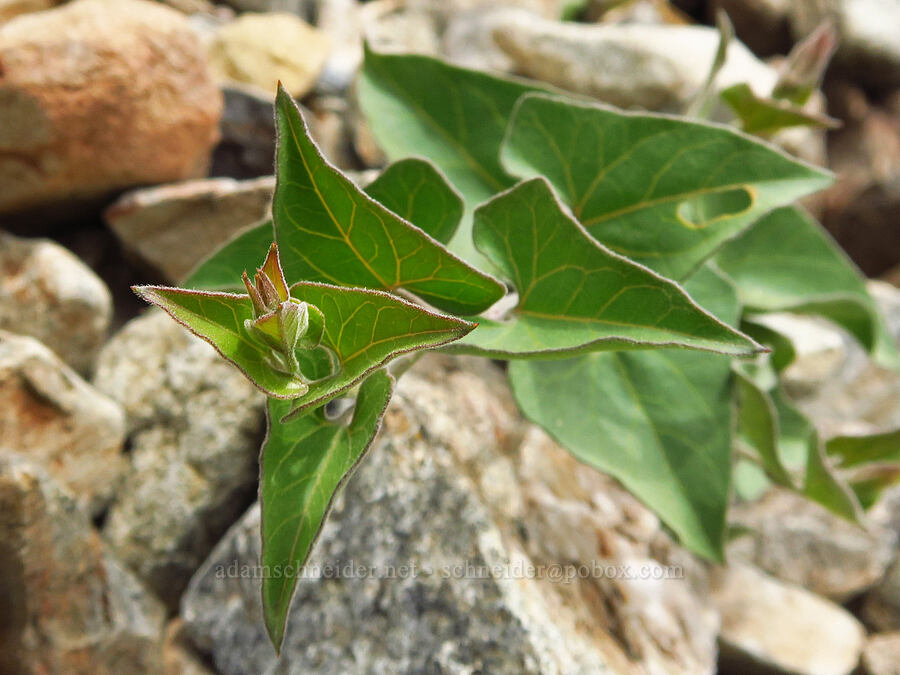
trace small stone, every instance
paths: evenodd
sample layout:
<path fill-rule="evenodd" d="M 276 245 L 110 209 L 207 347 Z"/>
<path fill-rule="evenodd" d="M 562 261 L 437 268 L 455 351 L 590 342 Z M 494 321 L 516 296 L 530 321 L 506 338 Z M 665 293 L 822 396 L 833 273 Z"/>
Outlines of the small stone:
<path fill-rule="evenodd" d="M 749 566 L 739 563 L 717 570 L 713 582 L 713 596 L 722 617 L 720 640 L 720 671 L 738 673 L 759 670 L 795 673 L 799 675 L 849 675 L 857 667 L 865 638 L 865 631 L 856 619 L 844 609 L 799 587 L 784 584 Z"/>
<path fill-rule="evenodd" d="M 160 669 L 160 644 L 164 619 L 163 608 L 109 552 L 68 493 L 60 489 L 38 465 L 14 453 L 0 452 L 0 582 L 3 600 L 3 620 L 0 624 L 0 673 L 57 673 L 92 675 L 96 673 L 158 673 Z"/>
<path fill-rule="evenodd" d="M 892 531 L 873 526 L 867 530 L 846 521 L 798 495 L 782 490 L 770 491 L 761 501 L 738 505 L 732 509 L 731 516 L 736 524 L 749 529 L 750 533 L 734 539 L 728 548 L 729 560 L 739 560 L 750 563 L 781 580 L 802 586 L 815 593 L 839 602 L 846 601 L 880 582 L 897 556 L 897 537 Z"/>
<path fill-rule="evenodd" d="M 282 13 L 252 14 L 242 15 L 219 30 L 210 48 L 209 55 L 211 65 L 222 80 L 254 85 L 274 95 L 279 80 L 293 96 L 300 98 L 310 91 L 315 84 L 330 52 L 330 40 L 326 35 L 318 31 L 294 14 Z"/>
<path fill-rule="evenodd" d="M 275 182 L 272 176 L 244 181 L 223 178 L 203 180 L 143 189 L 126 194 L 104 212 L 104 217 L 125 248 L 156 270 L 169 282 L 179 282 L 186 278 L 196 265 L 234 235 L 268 216 Z"/>
<path fill-rule="evenodd" d="M 900 675 L 900 632 L 888 633 L 890 634 L 874 635 L 870 637 L 863 651 L 862 662 L 863 669 L 866 675 Z"/>
<path fill-rule="evenodd" d="M 158 310 L 132 321 L 103 348 L 94 382 L 99 389 L 122 404 L 127 414 L 131 465 L 107 517 L 103 532 L 113 549 L 170 608 L 175 608 L 184 586 L 221 535 L 250 502 L 257 488 L 257 458 L 262 438 L 263 396 L 246 378 L 211 347 Z"/>
<path fill-rule="evenodd" d="M 26 454 L 31 460 L 44 464 L 50 472 L 76 494 L 79 505 L 92 514 L 99 513 L 110 500 L 127 466 L 121 453 L 124 440 L 124 414 L 119 406 L 85 382 L 64 364 L 47 348 L 32 338 L 0 331 L 0 446 Z"/>
<path fill-rule="evenodd" d="M 74 369 L 82 373 L 89 372 L 107 335 L 112 316 L 112 299 L 109 289 L 97 275 L 68 250 L 48 240 L 23 239 L 0 232 L 0 329 L 35 337 L 53 350 Z"/>
<path fill-rule="evenodd" d="M 24 15 L 0 26 L 0 138 L 1 213 L 97 198 L 119 189 L 141 184 L 181 180 L 204 174 L 215 141 L 222 102 L 195 35 L 184 15 L 160 3 L 141 0 L 76 0 L 52 10 Z"/>

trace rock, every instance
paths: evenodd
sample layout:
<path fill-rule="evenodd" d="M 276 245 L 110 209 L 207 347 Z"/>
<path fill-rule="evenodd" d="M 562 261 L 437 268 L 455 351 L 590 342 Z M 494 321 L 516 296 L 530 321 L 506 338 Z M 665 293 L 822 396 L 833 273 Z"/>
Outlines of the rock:
<path fill-rule="evenodd" d="M 22 14 L 46 10 L 59 4 L 60 0 L 0 0 L 0 24 Z"/>
<path fill-rule="evenodd" d="M 864 649 L 862 659 L 862 666 L 866 675 L 900 675 L 900 631 L 888 634 L 871 636 Z"/>
<path fill-rule="evenodd" d="M 839 35 L 839 47 L 835 59 L 835 65 L 851 75 L 854 80 L 861 81 L 870 86 L 889 90 L 900 85 L 900 43 L 897 39 L 897 28 L 900 24 L 900 2 L 893 0 L 797 0 L 789 4 L 791 26 L 795 38 L 799 39 L 811 33 L 822 21 L 829 19 L 834 23 Z"/>
<path fill-rule="evenodd" d="M 330 41 L 326 35 L 318 31 L 294 14 L 282 13 L 265 14 L 245 14 L 220 29 L 210 47 L 209 56 L 211 65 L 222 80 L 254 85 L 274 95 L 279 80 L 293 96 L 300 98 L 313 88 L 330 52 Z"/>
<path fill-rule="evenodd" d="M 316 11 L 317 0 L 227 0 L 227 4 L 242 12 L 287 12 L 295 14 L 301 17 L 308 22 L 312 22 Z"/>
<path fill-rule="evenodd" d="M 890 270 L 900 259 L 900 236 L 894 218 L 900 207 L 900 99 L 892 106 L 871 106 L 861 91 L 849 86 L 833 87 L 830 97 L 831 104 L 844 123 L 843 127 L 829 134 L 828 151 L 831 167 L 838 175 L 837 183 L 817 198 L 824 210 L 821 221 L 847 252 L 868 276 L 878 276 Z"/>
<path fill-rule="evenodd" d="M 255 505 L 226 535 L 191 581 L 180 612 L 192 640 L 221 673 L 270 672 L 371 673 L 420 672 L 560 673 L 713 672 L 717 618 L 702 590 L 702 571 L 686 556 L 680 560 L 652 515 L 611 480 L 576 462 L 520 417 L 500 371 L 481 361 L 428 356 L 403 377 L 387 414 L 383 434 L 337 500 L 299 586 L 279 664 L 263 629 L 259 596 L 259 510 Z M 655 581 L 622 578 L 626 570 L 659 574 Z"/>
<path fill-rule="evenodd" d="M 349 89 L 355 78 L 363 58 L 363 26 L 371 22 L 374 3 L 359 4 L 356 0 L 319 0 L 317 29 L 329 36 L 332 46 L 332 50 L 325 63 L 316 90 L 326 94 L 343 94 Z"/>
<path fill-rule="evenodd" d="M 162 312 L 154 310 L 126 325 L 105 347 L 99 359 L 95 382 L 98 388 L 122 404 L 127 414 L 131 468 L 110 510 L 103 531 L 112 548 L 170 608 L 174 608 L 186 583 L 220 536 L 249 503 L 257 484 L 257 457 L 261 441 L 263 397 L 235 368 L 221 358 L 210 345 L 196 338 Z"/>
<path fill-rule="evenodd" d="M 164 618 L 163 609 L 105 548 L 85 515 L 80 511 L 71 496 L 59 488 L 39 466 L 17 454 L 4 452 L 0 454 L 0 575 L 5 618 L 0 626 L 0 671 L 7 673 L 67 673 L 76 674 L 154 673 L 159 671 L 159 648 Z"/>
<path fill-rule="evenodd" d="M 712 0 L 709 14 L 712 19 L 717 9 L 725 10 L 734 27 L 736 36 L 758 56 L 767 57 L 779 54 L 787 54 L 793 43 L 789 22 L 790 0 Z"/>
<path fill-rule="evenodd" d="M 503 22 L 509 8 L 486 6 L 455 14 L 450 19 L 442 37 L 441 52 L 444 58 L 460 66 L 473 69 L 481 69 L 501 73 L 512 73 L 516 67 L 516 62 L 502 49 L 497 44 L 494 38 L 494 32 Z"/>
<path fill-rule="evenodd" d="M 226 178 L 210 179 L 143 189 L 126 194 L 105 211 L 104 217 L 125 248 L 158 271 L 170 282 L 181 282 L 200 261 L 241 230 L 268 217 L 275 184 L 274 177 L 265 177 L 241 182 Z"/>
<path fill-rule="evenodd" d="M 862 605 L 862 617 L 865 622 L 880 631 L 900 631 L 900 563 L 896 563 L 882 581 L 867 594 Z"/>
<path fill-rule="evenodd" d="M 65 248 L 47 240 L 23 239 L 0 232 L 0 329 L 32 336 L 46 344 L 74 369 L 83 373 L 89 372 L 106 337 L 112 317 L 112 299 L 109 289 L 95 273 Z"/>
<path fill-rule="evenodd" d="M 651 110 L 681 112 L 703 84 L 711 66 L 719 38 L 714 28 L 695 26 L 622 25 L 590 25 L 545 21 L 524 12 L 511 12 L 494 31 L 495 42 L 514 60 L 518 72 L 576 93 L 588 95 L 623 108 L 636 106 Z M 718 77 L 717 84 L 721 88 L 746 81 L 759 95 L 769 95 L 777 79 L 776 71 L 758 60 L 740 42 L 733 42 L 729 47 L 727 60 Z"/>
<path fill-rule="evenodd" d="M 92 387 L 66 366 L 47 348 L 32 338 L 0 331 L 0 446 L 26 454 L 32 460 L 41 463 L 76 495 L 79 505 L 92 514 L 99 513 L 109 501 L 126 467 L 121 451 L 124 440 L 124 414 L 120 407 Z"/>
<path fill-rule="evenodd" d="M 212 671 L 204 664 L 200 656 L 194 652 L 188 640 L 183 622 L 180 618 L 176 618 L 171 621 L 166 629 L 162 649 L 163 675 L 212 675 Z"/>
<path fill-rule="evenodd" d="M 211 174 L 217 176 L 226 176 L 242 179 L 271 175 L 273 171 L 275 152 L 274 97 L 260 89 L 244 85 L 230 84 L 223 87 L 225 107 L 221 125 L 221 140 L 214 150 Z M 309 124 L 310 116 L 305 116 Z"/>
<path fill-rule="evenodd" d="M 842 608 L 801 588 L 781 583 L 748 565 L 736 564 L 719 570 L 714 579 L 714 598 L 722 617 L 720 640 L 720 670 L 724 672 L 783 672 L 814 675 L 849 675 L 857 666 L 865 638 L 865 631 L 855 618 Z"/>
<path fill-rule="evenodd" d="M 158 3 L 141 0 L 77 0 L 53 10 L 22 16 L 0 27 L 0 119 L 0 174 L 4 187 L 0 199 L 0 213 L 33 208 L 46 203 L 88 199 L 137 184 L 176 181 L 205 174 L 210 151 L 216 139 L 222 98 L 210 76 L 193 32 L 182 14 Z"/>
<path fill-rule="evenodd" d="M 752 533 L 733 540 L 728 549 L 729 560 L 739 560 L 750 563 L 781 580 L 802 586 L 817 594 L 842 603 L 880 582 L 897 556 L 897 536 L 891 531 L 880 528 L 863 529 L 844 520 L 796 494 L 780 490 L 769 492 L 761 501 L 735 506 L 730 515 L 735 524 L 748 528 Z"/>

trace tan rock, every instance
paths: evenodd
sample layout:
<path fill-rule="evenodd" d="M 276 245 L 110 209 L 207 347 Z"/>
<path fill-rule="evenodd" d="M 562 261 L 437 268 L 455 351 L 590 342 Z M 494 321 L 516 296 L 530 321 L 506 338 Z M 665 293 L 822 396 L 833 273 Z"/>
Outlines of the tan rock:
<path fill-rule="evenodd" d="M 221 94 L 212 79 L 195 35 L 183 14 L 161 4 L 142 0 L 77 0 L 56 9 L 23 16 L 0 26 L 0 137 L 0 213 L 26 209 L 52 202 L 91 198 L 131 185 L 171 181 L 202 175 L 206 170 L 210 151 L 218 136 L 218 123 L 222 106 Z"/>
<path fill-rule="evenodd" d="M 23 239 L 0 232 L 0 329 L 34 337 L 49 347 L 72 368 L 82 373 L 89 371 L 101 346 L 105 341 L 112 317 L 112 301 L 110 291 L 99 277 L 68 250 L 48 240 Z"/>
<path fill-rule="evenodd" d="M 164 617 L 162 607 L 108 552 L 83 512 L 79 510 L 71 497 L 54 483 L 41 467 L 14 453 L 0 452 L 0 585 L 3 609 L 0 624 L 0 673 L 99 675 L 155 673 L 160 670 L 160 643 Z"/>
<path fill-rule="evenodd" d="M 863 671 L 868 675 L 900 675 L 900 632 L 876 635 L 870 638 L 864 650 L 862 659 Z"/>
<path fill-rule="evenodd" d="M 58 4 L 60 0 L 0 0 L 0 24 L 22 14 L 49 9 Z"/>
<path fill-rule="evenodd" d="M 330 39 L 293 14 L 283 13 L 252 14 L 248 13 L 220 29 L 210 48 L 209 54 L 210 62 L 219 77 L 225 80 L 255 85 L 274 93 L 279 79 L 294 97 L 302 97 L 314 86 L 330 52 Z"/>
<path fill-rule="evenodd" d="M 143 261 L 161 272 L 169 282 L 179 282 L 187 276 L 197 263 L 239 231 L 267 217 L 274 187 L 274 178 L 265 177 L 246 181 L 223 178 L 188 182 L 138 190 L 123 196 L 105 212 L 104 217 L 126 248 L 131 250 Z"/>
<path fill-rule="evenodd" d="M 70 370 L 48 349 L 32 338 L 0 331 L 0 446 L 26 454 L 33 460 L 43 463 L 51 473 L 73 491 L 80 505 L 92 512 L 97 512 L 108 502 L 126 466 L 121 450 L 124 439 L 125 420 L 123 411 L 116 403 L 101 394 Z"/>

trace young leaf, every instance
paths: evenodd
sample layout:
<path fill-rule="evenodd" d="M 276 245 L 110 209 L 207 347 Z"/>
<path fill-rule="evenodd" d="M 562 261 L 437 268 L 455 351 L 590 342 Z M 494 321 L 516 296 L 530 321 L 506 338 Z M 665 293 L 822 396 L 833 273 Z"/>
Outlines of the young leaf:
<path fill-rule="evenodd" d="M 828 64 L 837 47 L 838 36 L 834 27 L 830 21 L 826 20 L 817 27 L 814 31 L 791 50 L 782 72 L 772 94 L 773 98 L 785 100 L 798 105 L 804 105 L 813 93 L 819 88 Z"/>
<path fill-rule="evenodd" d="M 837 470 L 845 476 L 864 509 L 870 508 L 886 488 L 900 483 L 900 428 L 892 431 L 865 436 L 839 436 L 828 440 L 825 447 L 826 455 L 838 462 Z"/>
<path fill-rule="evenodd" d="M 505 290 L 500 283 L 457 258 L 424 232 L 401 218 L 365 194 L 348 178 L 327 162 L 311 139 L 298 107 L 286 91 L 280 87 L 276 102 L 276 120 L 279 133 L 277 148 L 277 182 L 273 205 L 276 239 L 283 254 L 285 272 L 289 278 L 388 290 L 405 289 L 438 308 L 459 314 L 479 314 L 504 296 Z"/>
<path fill-rule="evenodd" d="M 510 365 L 510 378 L 516 399 L 526 416 L 549 432 L 577 458 L 617 478 L 677 533 L 684 545 L 701 555 L 721 561 L 726 530 L 725 518 L 730 490 L 731 456 L 730 421 L 730 366 L 728 357 L 681 350 L 662 350 L 649 352 L 600 353 L 564 361 L 513 361 Z M 725 322 L 736 324 L 739 312 L 734 289 L 727 280 L 706 266 L 686 283 L 686 289 Z"/>
<path fill-rule="evenodd" d="M 208 290 L 227 291 L 243 291 L 244 287 L 241 281 L 242 272 L 248 267 L 248 261 L 255 261 L 264 259 L 274 239 L 273 224 L 271 220 L 266 220 L 240 232 L 200 263 L 183 283 L 185 287 Z"/>
<path fill-rule="evenodd" d="M 857 338 L 878 363 L 890 368 L 900 368 L 900 359 L 893 338 L 866 289 L 863 276 L 817 222 L 796 207 L 786 207 L 775 211 L 763 218 L 741 236 L 728 244 L 717 257 L 717 263 L 737 284 L 741 301 L 749 312 L 789 311 L 807 314 L 818 314 L 839 324 Z"/>
<path fill-rule="evenodd" d="M 576 221 L 566 214 L 545 180 L 538 177 L 500 194 L 475 212 L 474 238 L 478 249 L 516 285 L 518 304 L 508 320 L 486 321 L 453 348 L 503 358 L 519 357 L 554 358 L 601 350 L 634 349 L 680 346 L 732 354 L 751 354 L 759 348 L 755 343 L 703 310 L 676 284 L 608 250 L 592 239 Z"/>
<path fill-rule="evenodd" d="M 719 33 L 719 40 L 716 52 L 705 82 L 690 104 L 685 112 L 685 116 L 702 119 L 708 119 L 715 102 L 715 83 L 719 74 L 727 59 L 728 49 L 735 36 L 734 27 L 727 14 L 720 6 L 715 15 L 717 29 Z"/>
<path fill-rule="evenodd" d="M 501 155 L 507 171 L 524 178 L 545 175 L 590 234 L 604 245 L 673 279 L 685 279 L 722 245 L 768 211 L 829 185 L 832 177 L 824 171 L 791 158 L 771 146 L 726 127 L 646 113 L 629 113 L 540 94 L 526 94 L 517 105 Z"/>
<path fill-rule="evenodd" d="M 430 162 L 415 158 L 409 158 L 392 163 L 371 183 L 365 189 L 366 193 L 399 216 L 413 224 L 441 243 L 446 244 L 455 234 L 464 211 L 464 203 L 460 195 Z"/>
<path fill-rule="evenodd" d="M 357 384 L 371 372 L 402 353 L 439 346 L 461 337 L 473 329 L 475 325 L 462 320 L 432 312 L 384 292 L 343 288 L 304 281 L 290 288 L 293 297 L 316 308 L 324 318 L 321 346 L 313 351 L 298 349 L 296 353 L 305 377 L 302 381 L 273 367 L 270 348 L 250 336 L 245 327 L 245 320 L 254 320 L 253 307 L 248 295 L 243 295 L 148 286 L 136 287 L 135 291 L 146 300 L 161 307 L 180 323 L 215 347 L 221 355 L 239 368 L 252 382 L 269 396 L 294 400 L 294 410 L 303 410 L 323 403 Z"/>
<path fill-rule="evenodd" d="M 841 122 L 829 116 L 808 111 L 797 105 L 787 101 L 758 97 L 746 83 L 740 83 L 723 90 L 720 95 L 736 114 L 740 121 L 743 132 L 765 136 L 773 134 L 783 129 L 799 126 L 815 128 L 837 128 Z"/>
<path fill-rule="evenodd" d="M 435 163 L 461 192 L 469 210 L 515 181 L 499 164 L 499 151 L 514 104 L 524 93 L 541 89 L 541 85 L 504 78 L 451 65 L 427 56 L 382 54 L 374 52 L 367 47 L 357 86 L 360 104 L 375 138 L 390 158 L 397 159 L 412 155 L 423 155 Z M 450 248 L 469 261 L 479 260 L 471 244 L 470 223 L 464 223 L 451 242 Z"/>
<path fill-rule="evenodd" d="M 335 495 L 364 456 L 376 434 L 392 391 L 393 379 L 382 369 L 368 377 L 360 387 L 351 421 L 348 425 L 326 419 L 323 408 L 288 422 L 279 421 L 290 412 L 290 402 L 269 399 L 267 412 L 269 430 L 261 452 L 260 495 L 262 514 L 262 550 L 260 563 L 264 570 L 280 570 L 286 573 L 264 575 L 262 583 L 262 598 L 264 621 L 272 643 L 279 651 L 283 640 L 290 602 L 302 571 L 330 509 Z"/>

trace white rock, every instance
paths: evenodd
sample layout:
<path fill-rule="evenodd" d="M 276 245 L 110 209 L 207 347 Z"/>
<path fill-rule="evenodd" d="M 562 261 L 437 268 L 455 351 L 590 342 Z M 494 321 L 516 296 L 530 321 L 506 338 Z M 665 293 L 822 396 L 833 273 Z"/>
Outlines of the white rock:
<path fill-rule="evenodd" d="M 900 632 L 888 633 L 890 634 L 874 635 L 869 639 L 863 653 L 862 665 L 866 675 L 900 675 Z"/>
<path fill-rule="evenodd" d="M 75 370 L 84 373 L 90 371 L 100 348 L 105 341 L 112 317 L 112 300 L 110 292 L 102 280 L 68 250 L 48 240 L 23 239 L 0 232 L 0 329 L 33 336 L 52 349 Z"/>

